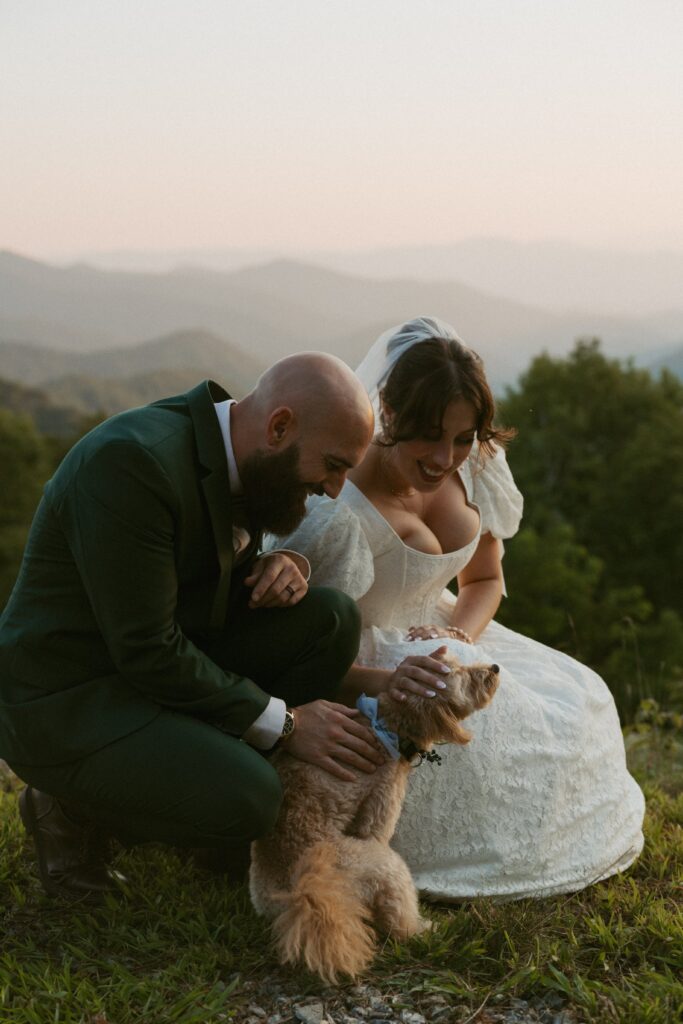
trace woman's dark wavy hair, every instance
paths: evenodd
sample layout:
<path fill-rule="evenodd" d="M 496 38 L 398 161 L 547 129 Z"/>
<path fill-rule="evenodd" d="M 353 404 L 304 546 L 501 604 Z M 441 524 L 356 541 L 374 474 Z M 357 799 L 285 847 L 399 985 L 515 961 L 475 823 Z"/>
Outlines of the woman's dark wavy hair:
<path fill-rule="evenodd" d="M 454 340 L 432 338 L 413 345 L 398 359 L 380 393 L 383 400 L 394 413 L 390 424 L 381 414 L 382 433 L 377 443 L 386 446 L 393 446 L 399 442 L 432 435 L 440 435 L 445 411 L 449 404 L 461 397 L 471 402 L 477 411 L 476 433 L 482 457 L 491 457 L 495 452 L 495 446 L 504 447 L 517 434 L 514 429 L 493 426 L 495 402 L 486 378 L 482 360 L 476 353 Z"/>

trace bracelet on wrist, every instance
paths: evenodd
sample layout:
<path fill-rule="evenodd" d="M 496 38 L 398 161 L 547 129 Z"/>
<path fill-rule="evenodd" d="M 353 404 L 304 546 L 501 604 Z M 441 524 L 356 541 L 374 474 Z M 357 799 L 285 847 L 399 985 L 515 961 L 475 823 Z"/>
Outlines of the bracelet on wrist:
<path fill-rule="evenodd" d="M 460 639 L 467 644 L 473 645 L 474 641 L 469 633 L 459 627 L 453 625 L 446 628 L 447 630 L 452 637 L 456 639 Z"/>

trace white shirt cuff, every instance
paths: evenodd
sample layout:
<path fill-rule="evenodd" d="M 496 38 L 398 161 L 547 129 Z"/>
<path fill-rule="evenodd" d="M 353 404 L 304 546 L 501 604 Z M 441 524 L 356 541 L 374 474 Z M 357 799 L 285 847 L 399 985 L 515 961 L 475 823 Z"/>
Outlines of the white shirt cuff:
<path fill-rule="evenodd" d="M 242 736 L 243 740 L 257 749 L 266 750 L 270 749 L 280 737 L 285 720 L 286 704 L 281 698 L 271 697 L 269 703 L 261 714 L 249 727 Z"/>
<path fill-rule="evenodd" d="M 305 555 L 291 549 L 277 548 L 263 552 L 258 556 L 257 560 L 278 553 L 282 553 L 296 556 L 295 563 L 299 567 L 298 559 L 306 566 L 305 570 L 302 574 L 306 582 L 310 581 L 311 572 L 311 566 L 309 561 Z"/>

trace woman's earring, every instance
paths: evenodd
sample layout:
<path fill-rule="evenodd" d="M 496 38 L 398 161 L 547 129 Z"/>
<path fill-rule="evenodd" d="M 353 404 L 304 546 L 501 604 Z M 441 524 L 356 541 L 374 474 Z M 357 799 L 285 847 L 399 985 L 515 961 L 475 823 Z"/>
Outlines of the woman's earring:
<path fill-rule="evenodd" d="M 393 414 L 387 410 L 387 408 L 382 400 L 380 407 L 379 422 L 380 420 L 380 430 L 379 439 L 381 444 L 389 444 L 391 439 L 390 422 Z"/>

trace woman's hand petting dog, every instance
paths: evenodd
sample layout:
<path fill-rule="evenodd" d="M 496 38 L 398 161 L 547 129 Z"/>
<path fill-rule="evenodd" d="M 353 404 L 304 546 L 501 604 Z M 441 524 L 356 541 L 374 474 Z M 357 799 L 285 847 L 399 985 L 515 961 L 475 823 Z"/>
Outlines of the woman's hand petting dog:
<path fill-rule="evenodd" d="M 370 773 L 387 760 L 383 748 L 370 729 L 357 720 L 362 717 L 357 710 L 324 700 L 318 700 L 295 709 L 296 727 L 289 737 L 281 745 L 290 755 L 321 768 L 341 780 L 352 782 L 358 777 L 350 768 Z"/>
<path fill-rule="evenodd" d="M 244 579 L 245 585 L 253 589 L 248 603 L 250 608 L 292 607 L 304 597 L 308 590 L 308 584 L 293 557 L 283 552 L 274 552 L 256 559 L 249 576 Z"/>
<path fill-rule="evenodd" d="M 407 693 L 413 693 L 426 698 L 432 698 L 436 696 L 436 691 L 445 689 L 447 685 L 442 677 L 450 675 L 451 668 L 440 659 L 447 653 L 447 647 L 441 646 L 428 655 L 422 656 L 410 656 L 404 659 L 389 676 L 385 684 L 384 689 L 393 699 L 400 702 L 405 701 Z"/>

